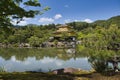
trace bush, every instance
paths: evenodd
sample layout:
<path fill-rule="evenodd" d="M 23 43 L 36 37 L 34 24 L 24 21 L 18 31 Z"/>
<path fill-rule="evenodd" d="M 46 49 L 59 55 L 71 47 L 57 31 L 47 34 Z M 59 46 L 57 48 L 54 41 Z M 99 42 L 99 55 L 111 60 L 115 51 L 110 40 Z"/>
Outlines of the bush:
<path fill-rule="evenodd" d="M 98 72 L 101 73 L 106 71 L 107 67 L 108 67 L 104 61 L 96 61 L 92 63 L 92 67 Z"/>

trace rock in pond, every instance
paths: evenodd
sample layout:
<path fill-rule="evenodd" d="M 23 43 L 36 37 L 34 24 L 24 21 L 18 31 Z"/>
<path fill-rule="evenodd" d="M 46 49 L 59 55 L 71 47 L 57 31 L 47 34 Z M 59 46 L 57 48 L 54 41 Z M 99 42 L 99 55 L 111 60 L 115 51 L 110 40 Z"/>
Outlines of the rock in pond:
<path fill-rule="evenodd" d="M 52 71 L 53 74 L 67 74 L 67 73 L 71 74 L 79 71 L 79 69 L 73 68 L 64 68 L 60 69 L 57 69 Z"/>

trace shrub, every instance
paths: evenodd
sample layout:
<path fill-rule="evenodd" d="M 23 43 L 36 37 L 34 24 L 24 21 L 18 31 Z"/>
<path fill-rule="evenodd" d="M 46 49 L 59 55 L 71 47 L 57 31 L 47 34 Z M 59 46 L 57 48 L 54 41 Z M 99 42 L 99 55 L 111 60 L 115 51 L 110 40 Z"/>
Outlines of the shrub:
<path fill-rule="evenodd" d="M 107 68 L 108 67 L 104 61 L 96 61 L 92 63 L 92 67 L 98 72 L 100 73 L 105 72 L 105 71 Z"/>

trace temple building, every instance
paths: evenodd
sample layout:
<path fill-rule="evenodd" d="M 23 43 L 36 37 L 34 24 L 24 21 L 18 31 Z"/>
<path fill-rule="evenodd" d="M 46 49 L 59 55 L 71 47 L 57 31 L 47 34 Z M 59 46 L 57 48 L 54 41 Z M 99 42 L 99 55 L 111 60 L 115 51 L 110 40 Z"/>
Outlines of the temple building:
<path fill-rule="evenodd" d="M 56 31 L 53 32 L 53 34 L 49 39 L 49 40 L 41 44 L 43 45 L 40 46 L 48 47 L 52 47 L 63 48 L 67 48 L 71 49 L 69 48 L 75 49 L 76 45 L 77 37 L 75 30 L 70 26 L 66 25 L 60 25 L 62 26 L 57 26 Z"/>
<path fill-rule="evenodd" d="M 50 43 L 54 43 L 54 45 L 58 47 L 59 49 L 59 47 L 70 48 L 75 48 L 76 44 L 76 33 L 72 27 L 67 25 L 60 25 L 62 26 L 57 26 L 57 29 L 54 33 L 53 31 L 53 35 L 50 41 Z"/>
<path fill-rule="evenodd" d="M 54 36 L 53 35 L 54 39 L 55 39 L 59 41 L 75 41 L 76 39 L 76 33 L 72 28 L 71 26 L 65 25 L 60 25 L 62 26 L 58 26 L 57 29 L 53 34 Z"/>

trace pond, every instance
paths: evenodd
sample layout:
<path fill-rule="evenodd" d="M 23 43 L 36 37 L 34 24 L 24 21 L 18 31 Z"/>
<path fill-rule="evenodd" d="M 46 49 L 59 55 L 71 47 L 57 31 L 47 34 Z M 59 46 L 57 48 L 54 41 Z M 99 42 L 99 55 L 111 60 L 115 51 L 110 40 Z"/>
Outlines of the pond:
<path fill-rule="evenodd" d="M 83 54 L 78 53 L 76 54 L 71 54 L 65 53 L 63 49 L 55 49 L 51 48 L 47 49 L 36 49 L 20 48 L 3 48 L 5 49 L 0 49 L 0 67 L 4 67 L 8 72 L 12 72 L 16 71 L 16 72 L 33 71 L 41 71 L 46 72 L 52 70 L 63 68 L 69 67 L 78 68 L 86 70 L 90 70 L 91 68 L 90 63 L 88 61 L 87 57 Z"/>

